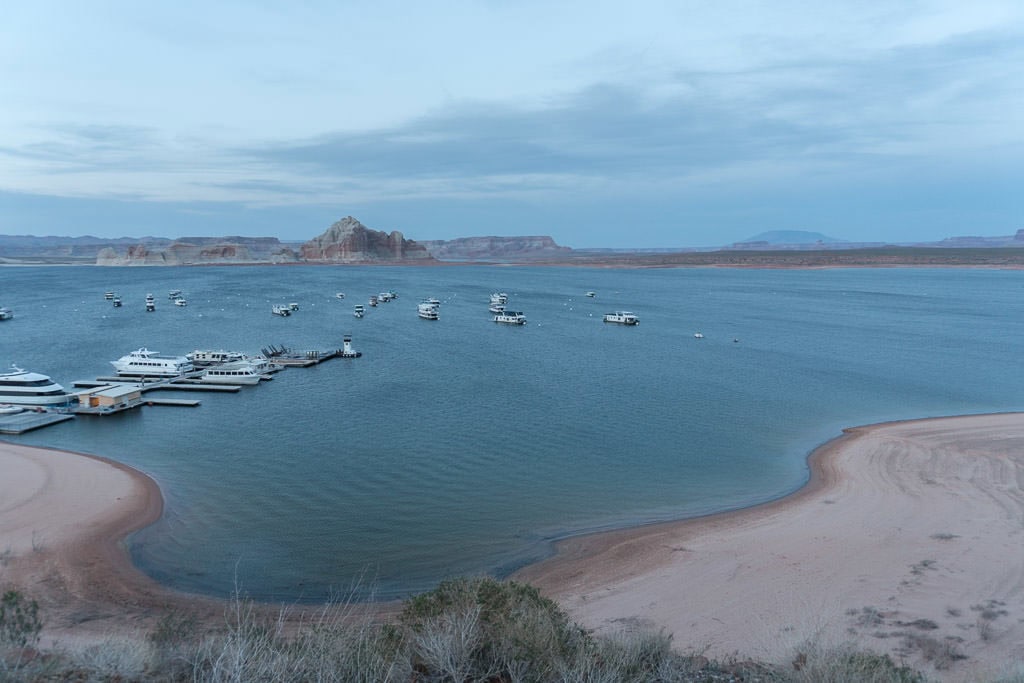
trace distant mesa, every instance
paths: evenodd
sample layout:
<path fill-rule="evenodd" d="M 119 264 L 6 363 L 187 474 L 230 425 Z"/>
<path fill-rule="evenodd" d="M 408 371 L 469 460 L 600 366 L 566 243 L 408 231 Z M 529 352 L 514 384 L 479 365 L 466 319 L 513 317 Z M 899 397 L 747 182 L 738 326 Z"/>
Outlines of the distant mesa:
<path fill-rule="evenodd" d="M 298 261 L 298 256 L 294 250 L 284 245 L 276 238 L 220 237 L 212 238 L 197 237 L 180 239 L 169 243 L 138 242 L 121 249 L 110 246 L 100 249 L 96 256 L 96 265 L 168 265 L 254 263 L 286 263 Z"/>
<path fill-rule="evenodd" d="M 348 216 L 332 224 L 324 233 L 302 245 L 300 251 L 301 259 L 310 262 L 367 263 L 386 261 L 398 262 L 413 261 L 420 262 L 434 260 L 426 248 L 414 241 L 405 239 L 401 232 L 395 231 L 389 233 L 369 229 L 352 216 Z"/>
<path fill-rule="evenodd" d="M 775 245 L 786 244 L 796 244 L 837 243 L 846 241 L 815 232 L 796 230 L 776 230 L 761 233 L 740 242 L 741 243 L 761 242 Z"/>

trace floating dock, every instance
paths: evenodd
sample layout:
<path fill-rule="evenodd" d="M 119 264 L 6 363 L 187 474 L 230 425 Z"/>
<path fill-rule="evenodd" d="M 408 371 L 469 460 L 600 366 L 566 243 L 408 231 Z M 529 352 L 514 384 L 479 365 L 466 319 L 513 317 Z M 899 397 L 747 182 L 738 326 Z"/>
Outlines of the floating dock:
<path fill-rule="evenodd" d="M 45 412 L 39 412 L 27 409 L 19 413 L 0 415 L 0 434 L 9 434 L 16 435 L 36 429 L 73 419 L 73 415 L 65 413 Z"/>

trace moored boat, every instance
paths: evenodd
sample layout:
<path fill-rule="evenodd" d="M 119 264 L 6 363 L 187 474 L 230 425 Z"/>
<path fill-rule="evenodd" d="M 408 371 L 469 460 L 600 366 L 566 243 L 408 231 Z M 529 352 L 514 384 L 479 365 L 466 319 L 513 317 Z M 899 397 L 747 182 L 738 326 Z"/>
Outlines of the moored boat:
<path fill-rule="evenodd" d="M 639 323 L 639 319 L 634 313 L 626 311 L 616 311 L 616 312 L 604 314 L 603 322 L 615 323 L 625 325 L 636 325 Z"/>
<path fill-rule="evenodd" d="M 168 299 L 172 300 L 172 301 L 180 297 L 182 293 L 182 290 L 178 289 L 169 290 Z"/>
<path fill-rule="evenodd" d="M 155 311 L 155 299 L 152 293 L 147 293 L 145 300 L 146 311 L 151 312 Z"/>
<path fill-rule="evenodd" d="M 0 307 L 0 320 L 8 320 L 14 317 L 13 311 L 11 309 L 4 307 Z"/>
<path fill-rule="evenodd" d="M 513 324 L 520 325 L 524 325 L 528 322 L 525 316 L 522 312 L 504 311 L 494 316 L 493 321 L 497 323 Z"/>
<path fill-rule="evenodd" d="M 288 305 L 274 305 L 272 308 L 272 314 L 284 317 L 290 316 L 292 311 Z"/>
<path fill-rule="evenodd" d="M 179 297 L 174 300 L 174 304 L 177 306 L 182 307 L 187 306 L 187 301 L 185 298 Z"/>
<path fill-rule="evenodd" d="M 169 377 L 175 377 L 194 370 L 193 364 L 186 356 L 163 356 L 154 351 L 150 351 L 146 348 L 140 348 L 111 363 L 119 375 L 128 376 Z"/>
<path fill-rule="evenodd" d="M 104 294 L 105 299 L 107 300 L 111 300 L 115 297 L 115 292 L 113 291 L 106 291 Z"/>
<path fill-rule="evenodd" d="M 122 307 L 123 303 L 121 298 L 117 296 L 115 296 L 112 301 L 113 308 L 114 307 Z"/>
<path fill-rule="evenodd" d="M 186 355 L 186 356 L 195 366 L 199 366 L 242 361 L 244 355 L 240 352 L 232 352 L 221 350 L 203 350 L 197 349 Z"/>
<path fill-rule="evenodd" d="M 15 405 L 48 406 L 58 406 L 70 404 L 74 399 L 74 395 L 67 393 L 60 384 L 53 382 L 50 377 L 39 373 L 29 372 L 16 366 L 12 365 L 9 371 L 0 374 L 0 403 Z"/>
<path fill-rule="evenodd" d="M 225 384 L 254 385 L 259 383 L 262 378 L 252 365 L 244 361 L 238 361 L 209 367 L 200 378 L 200 382 L 214 384 Z"/>
<path fill-rule="evenodd" d="M 363 305 L 355 305 L 353 313 L 354 317 L 358 318 L 362 318 L 365 314 L 365 310 Z"/>
<path fill-rule="evenodd" d="M 439 316 L 438 307 L 430 303 L 425 302 L 418 305 L 418 316 L 423 319 L 432 320 L 438 320 Z"/>
<path fill-rule="evenodd" d="M 496 303 L 492 303 L 489 307 L 489 312 L 493 314 L 502 314 L 505 310 L 505 305 Z"/>

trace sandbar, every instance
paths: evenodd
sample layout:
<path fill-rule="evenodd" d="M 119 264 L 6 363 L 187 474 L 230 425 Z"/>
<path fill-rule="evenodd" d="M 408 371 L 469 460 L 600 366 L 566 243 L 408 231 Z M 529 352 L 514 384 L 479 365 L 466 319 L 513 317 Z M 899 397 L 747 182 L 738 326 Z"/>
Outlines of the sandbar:
<path fill-rule="evenodd" d="M 567 539 L 559 544 L 555 557 L 522 570 L 514 578 L 529 581 L 564 606 L 575 619 L 598 632 L 639 625 L 672 633 L 676 647 L 715 657 L 791 662 L 813 642 L 820 648 L 849 645 L 891 654 L 895 661 L 918 668 L 941 680 L 990 680 L 1020 666 L 1024 649 L 1024 414 L 996 414 L 905 421 L 849 429 L 811 454 L 809 483 L 793 495 L 764 505 L 698 519 Z"/>

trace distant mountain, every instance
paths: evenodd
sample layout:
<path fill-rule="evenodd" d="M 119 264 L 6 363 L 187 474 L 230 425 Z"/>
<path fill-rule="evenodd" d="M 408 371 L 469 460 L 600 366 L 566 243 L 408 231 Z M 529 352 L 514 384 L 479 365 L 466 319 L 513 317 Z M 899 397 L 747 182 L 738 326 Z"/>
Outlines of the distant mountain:
<path fill-rule="evenodd" d="M 443 260 L 524 260 L 550 258 L 571 253 L 572 249 L 558 245 L 550 236 L 518 236 L 510 237 L 485 236 L 457 238 L 450 240 L 428 240 L 419 242 L 436 258 Z"/>
<path fill-rule="evenodd" d="M 354 263 L 369 263 L 393 261 L 433 261 L 432 257 L 424 247 L 413 240 L 405 239 L 400 231 L 385 232 L 368 229 L 352 216 L 347 216 L 333 224 L 322 234 L 303 244 L 301 248 L 301 255 L 304 260 L 310 262 Z"/>
<path fill-rule="evenodd" d="M 777 230 L 764 232 L 739 242 L 741 244 L 754 242 L 765 243 L 773 245 L 797 245 L 821 243 L 838 243 L 846 241 L 815 232 L 795 230 Z"/>

